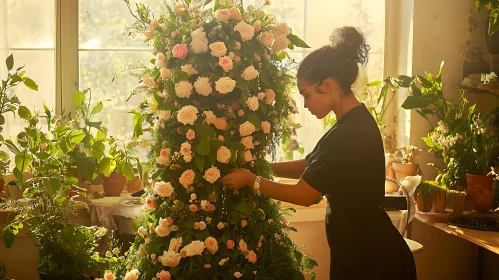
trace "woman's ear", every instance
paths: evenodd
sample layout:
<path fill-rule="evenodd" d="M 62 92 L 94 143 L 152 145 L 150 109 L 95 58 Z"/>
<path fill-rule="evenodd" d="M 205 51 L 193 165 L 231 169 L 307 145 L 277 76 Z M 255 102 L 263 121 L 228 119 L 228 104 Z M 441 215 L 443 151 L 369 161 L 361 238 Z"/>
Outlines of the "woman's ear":
<path fill-rule="evenodd" d="M 322 91 L 326 93 L 331 93 L 337 91 L 338 85 L 336 81 L 335 80 L 331 78 L 328 78 L 324 80 L 321 85 Z"/>

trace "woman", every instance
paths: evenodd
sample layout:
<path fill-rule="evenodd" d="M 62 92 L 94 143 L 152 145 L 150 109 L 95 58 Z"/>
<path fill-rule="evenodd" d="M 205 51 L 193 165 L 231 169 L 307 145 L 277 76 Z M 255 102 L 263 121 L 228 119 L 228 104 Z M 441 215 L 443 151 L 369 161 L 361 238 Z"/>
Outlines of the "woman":
<path fill-rule="evenodd" d="M 384 196 L 385 166 L 382 139 L 375 121 L 364 105 L 357 100 L 351 89 L 358 75 L 359 69 L 358 64 L 365 64 L 368 59 L 369 46 L 365 42 L 364 37 L 355 27 L 342 27 L 334 31 L 331 37 L 333 44 L 325 46 L 313 52 L 304 59 L 299 68 L 297 75 L 299 90 L 304 99 L 306 108 L 320 120 L 333 110 L 338 122 L 320 139 L 315 148 L 305 159 L 271 164 L 275 176 L 300 179 L 296 185 L 288 185 L 263 179 L 244 169 L 237 169 L 223 178 L 222 182 L 229 188 L 236 189 L 246 186 L 254 187 L 256 191 L 275 199 L 309 207 L 319 196 L 326 195 L 328 203 L 326 221 L 326 231 L 331 254 L 330 279 L 398 279 L 416 279 L 415 264 L 411 253 L 405 241 L 393 225 L 387 214 L 380 207 Z"/>

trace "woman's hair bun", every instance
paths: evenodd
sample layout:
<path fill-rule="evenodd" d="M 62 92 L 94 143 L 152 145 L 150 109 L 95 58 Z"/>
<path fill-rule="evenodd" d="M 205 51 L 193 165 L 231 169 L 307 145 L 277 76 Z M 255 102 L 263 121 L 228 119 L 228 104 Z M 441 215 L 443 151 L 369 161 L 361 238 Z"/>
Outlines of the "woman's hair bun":
<path fill-rule="evenodd" d="M 368 61 L 368 53 L 371 47 L 365 42 L 365 38 L 362 32 L 356 28 L 351 26 L 343 26 L 335 29 L 330 37 L 332 43 L 332 47 L 338 51 L 338 55 L 347 59 L 353 60 L 360 64 L 365 65 Z"/>

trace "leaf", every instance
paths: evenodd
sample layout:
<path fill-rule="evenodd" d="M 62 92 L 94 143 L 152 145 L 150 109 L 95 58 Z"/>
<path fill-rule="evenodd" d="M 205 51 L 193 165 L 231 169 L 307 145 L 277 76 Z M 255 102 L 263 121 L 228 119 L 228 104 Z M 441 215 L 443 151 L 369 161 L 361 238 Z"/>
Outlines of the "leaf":
<path fill-rule="evenodd" d="M 105 139 L 107 135 L 106 136 L 106 132 L 101 129 L 100 128 L 97 132 L 97 141 L 100 141 Z"/>
<path fill-rule="evenodd" d="M 402 108 L 407 109 L 426 108 L 431 102 L 433 98 L 434 97 L 426 95 L 424 96 L 408 96 L 402 105 Z"/>
<path fill-rule="evenodd" d="M 297 36 L 293 34 L 289 34 L 287 37 L 295 46 L 303 48 L 310 48 L 302 39 Z"/>
<path fill-rule="evenodd" d="M 216 150 L 224 145 L 223 144 L 222 142 L 217 140 L 218 139 L 214 139 L 210 140 L 210 144 L 212 148 L 213 147 Z"/>
<path fill-rule="evenodd" d="M 235 142 L 231 142 L 230 145 L 231 148 L 234 149 L 242 151 L 245 150 L 245 146 L 241 142 L 233 141 Z"/>
<path fill-rule="evenodd" d="M 78 109 L 82 109 L 83 104 L 85 100 L 85 95 L 81 92 L 76 92 L 73 96 L 73 100 L 75 105 Z"/>
<path fill-rule="evenodd" d="M 46 115 L 47 118 L 50 119 L 51 119 L 51 112 L 48 108 L 45 103 L 43 103 L 44 111 Z"/>
<path fill-rule="evenodd" d="M 22 222 L 12 222 L 11 224 L 7 226 L 3 229 L 2 234 L 3 240 L 5 244 L 5 247 L 10 249 L 19 231 L 19 230 L 23 228 L 23 226 Z"/>
<path fill-rule="evenodd" d="M 194 161 L 196 166 L 201 173 L 205 172 L 204 171 L 204 157 L 200 155 L 198 155 L 194 157 Z"/>
<path fill-rule="evenodd" d="M 254 205 L 252 201 L 243 201 L 235 205 L 234 209 L 240 212 L 242 218 L 246 218 L 247 217 L 252 213 L 254 209 Z"/>
<path fill-rule="evenodd" d="M 130 182 L 134 177 L 133 166 L 130 162 L 126 161 L 128 162 L 124 162 L 121 171 L 123 176 L 125 176 Z"/>
<path fill-rule="evenodd" d="M 30 120 L 32 118 L 32 114 L 30 110 L 26 107 L 24 106 L 20 106 L 18 109 L 18 113 L 19 117 L 25 120 Z"/>
<path fill-rule="evenodd" d="M 262 227 L 255 224 L 254 224 L 251 229 L 252 234 L 254 238 L 259 239 L 261 236 L 263 232 L 263 231 Z"/>
<path fill-rule="evenodd" d="M 42 181 L 44 186 L 51 197 L 53 198 L 57 195 L 61 188 L 61 186 L 59 178 L 43 178 Z"/>
<path fill-rule="evenodd" d="M 143 117 L 141 113 L 139 112 L 134 112 L 133 125 L 134 123 L 134 132 L 133 137 L 138 137 L 142 135 L 143 133 L 142 124 L 143 126 Z"/>
<path fill-rule="evenodd" d="M 232 213 L 230 214 L 228 219 L 229 223 L 234 225 L 238 223 L 240 219 L 240 216 L 238 212 L 236 211 L 232 211 L 234 212 L 230 212 Z"/>
<path fill-rule="evenodd" d="M 72 134 L 70 140 L 73 145 L 75 145 L 79 143 L 84 139 L 86 135 L 84 131 L 80 130 L 73 133 Z"/>
<path fill-rule="evenodd" d="M 24 153 L 20 153 L 15 156 L 15 164 L 17 169 L 22 173 L 30 166 L 31 160 L 31 155 L 24 151 Z"/>
<path fill-rule="evenodd" d="M 14 59 L 12 53 L 11 55 L 7 57 L 6 62 L 7 70 L 9 71 L 13 69 L 14 63 Z"/>
<path fill-rule="evenodd" d="M 198 154 L 208 156 L 210 153 L 210 142 L 208 138 L 204 136 L 205 137 L 202 137 L 201 141 L 196 148 L 196 151 Z"/>
<path fill-rule="evenodd" d="M 155 180 L 159 177 L 161 176 L 161 175 L 165 170 L 165 168 L 157 168 L 153 170 L 150 175 L 150 179 Z"/>
<path fill-rule="evenodd" d="M 215 3 L 214 7 L 214 11 L 216 11 L 220 9 L 221 7 L 220 1 L 218 0 L 216 0 Z"/>
<path fill-rule="evenodd" d="M 98 102 L 96 106 L 92 109 L 91 115 L 94 115 L 100 113 L 103 109 L 103 104 L 102 102 Z"/>
<path fill-rule="evenodd" d="M 370 82 L 366 84 L 366 87 L 371 87 L 381 85 L 382 81 L 380 80 L 377 80 Z"/>
<path fill-rule="evenodd" d="M 5 117 L 2 115 L 0 115 L 0 125 L 4 125 L 5 123 Z"/>
<path fill-rule="evenodd" d="M 252 123 L 258 131 L 262 129 L 261 124 L 261 119 L 254 113 L 249 113 L 248 116 L 248 121 Z"/>
<path fill-rule="evenodd" d="M 210 152 L 208 157 L 211 165 L 215 165 L 217 157 L 217 149 L 210 149 Z"/>
<path fill-rule="evenodd" d="M 109 177 L 116 167 L 116 165 L 115 161 L 110 158 L 106 157 L 105 156 L 98 164 L 98 169 L 104 176 Z"/>
<path fill-rule="evenodd" d="M 148 252 L 153 253 L 160 253 L 162 245 L 164 244 L 164 241 L 160 239 L 153 239 L 147 246 Z"/>
<path fill-rule="evenodd" d="M 187 81 L 189 79 L 190 75 L 186 72 L 183 71 L 179 69 L 175 69 L 172 76 L 172 81 L 173 79 L 174 83 L 178 83 L 182 81 Z"/>
<path fill-rule="evenodd" d="M 215 138 L 216 136 L 216 132 L 210 125 L 206 124 L 198 124 L 196 130 L 197 134 L 200 136 L 205 136 L 211 138 Z"/>
<path fill-rule="evenodd" d="M 292 277 L 293 280 L 305 280 L 305 278 L 303 274 L 301 274 L 303 273 L 297 270 L 293 270 Z"/>
<path fill-rule="evenodd" d="M 31 79 L 27 77 L 24 77 L 23 80 L 23 84 L 24 82 L 25 86 L 32 90 L 37 91 L 38 91 L 38 85 Z"/>
<path fill-rule="evenodd" d="M 23 175 L 16 166 L 13 170 L 13 173 L 15 177 L 18 182 L 22 182 L 23 180 Z"/>

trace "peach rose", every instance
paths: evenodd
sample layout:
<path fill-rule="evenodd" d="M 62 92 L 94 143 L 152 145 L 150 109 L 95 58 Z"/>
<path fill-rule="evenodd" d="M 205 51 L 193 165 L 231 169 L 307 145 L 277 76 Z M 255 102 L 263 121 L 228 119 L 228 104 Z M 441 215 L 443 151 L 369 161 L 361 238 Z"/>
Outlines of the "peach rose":
<path fill-rule="evenodd" d="M 194 183 L 195 173 L 192 169 L 187 169 L 189 170 L 184 171 L 181 176 L 179 180 L 182 185 L 186 188 Z"/>
<path fill-rule="evenodd" d="M 243 228 L 247 226 L 247 221 L 246 220 L 242 220 L 241 223 L 241 227 L 243 227 Z"/>
<path fill-rule="evenodd" d="M 241 139 L 241 143 L 245 146 L 245 149 L 252 149 L 254 148 L 253 137 L 251 136 L 247 136 L 249 137 L 245 137 Z"/>
<path fill-rule="evenodd" d="M 189 129 L 186 134 L 186 138 L 189 140 L 191 140 L 195 139 L 196 134 L 194 130 L 190 129 Z"/>
<path fill-rule="evenodd" d="M 242 20 L 242 16 L 240 12 L 237 8 L 233 7 L 229 9 L 230 19 L 234 19 L 239 21 Z"/>
<path fill-rule="evenodd" d="M 220 57 L 218 65 L 221 66 L 224 71 L 227 72 L 233 69 L 233 63 L 232 59 L 231 59 L 227 56 L 222 56 L 224 57 Z"/>
<path fill-rule="evenodd" d="M 224 131 L 227 129 L 227 124 L 228 126 L 227 120 L 224 118 L 216 118 L 213 122 L 213 123 L 217 129 Z"/>
<path fill-rule="evenodd" d="M 192 205 L 189 205 L 189 210 L 192 212 L 197 212 L 198 211 L 198 207 L 194 204 L 190 204 Z"/>
<path fill-rule="evenodd" d="M 270 132 L 271 124 L 267 121 L 262 121 L 261 124 L 263 132 L 269 134 Z"/>
<path fill-rule="evenodd" d="M 247 261 L 254 264 L 257 260 L 257 256 L 255 252 L 251 250 L 250 250 L 246 256 Z"/>
<path fill-rule="evenodd" d="M 239 131 L 240 135 L 244 137 L 244 136 L 248 136 L 255 132 L 256 128 L 255 127 L 251 122 L 247 121 L 241 125 L 239 129 Z"/>
<path fill-rule="evenodd" d="M 216 167 L 211 167 L 205 171 L 204 179 L 212 184 L 217 181 L 220 177 L 220 170 Z"/>
<path fill-rule="evenodd" d="M 173 47 L 172 52 L 173 56 L 180 59 L 185 59 L 187 56 L 188 51 L 187 46 L 186 44 L 178 44 Z"/>
<path fill-rule="evenodd" d="M 248 251 L 247 244 L 242 238 L 239 243 L 239 250 L 244 253 Z"/>
<path fill-rule="evenodd" d="M 244 160 L 247 162 L 249 162 L 253 160 L 253 157 L 250 150 L 246 150 L 244 153 Z"/>
<path fill-rule="evenodd" d="M 180 153 L 183 155 L 191 155 L 192 153 L 191 148 L 191 144 L 190 144 L 186 142 L 184 142 L 183 144 L 182 142 L 180 149 Z"/>
<path fill-rule="evenodd" d="M 212 56 L 219 57 L 221 57 L 225 55 L 227 51 L 227 48 L 223 42 L 216 42 L 211 44 L 210 43 L 209 48 L 210 48 L 212 52 L 211 51 Z"/>
<path fill-rule="evenodd" d="M 265 92 L 266 98 L 266 103 L 268 104 L 272 104 L 274 101 L 276 96 L 275 92 L 271 89 L 267 89 Z"/>
<path fill-rule="evenodd" d="M 156 198 L 155 198 L 151 196 L 147 196 L 145 199 L 145 204 L 144 206 L 146 210 L 156 210 L 157 208 Z"/>
<path fill-rule="evenodd" d="M 232 240 L 227 240 L 226 244 L 227 248 L 231 250 L 234 249 L 235 245 L 235 242 Z"/>
<path fill-rule="evenodd" d="M 208 237 L 205 241 L 205 246 L 208 251 L 213 255 L 218 251 L 218 243 L 216 239 L 212 237 Z"/>
<path fill-rule="evenodd" d="M 231 150 L 224 146 L 221 146 L 221 147 L 217 149 L 217 161 L 221 162 L 226 164 L 229 163 L 231 156 Z"/>

